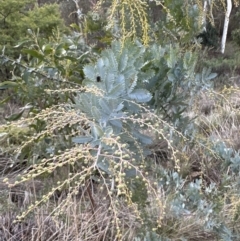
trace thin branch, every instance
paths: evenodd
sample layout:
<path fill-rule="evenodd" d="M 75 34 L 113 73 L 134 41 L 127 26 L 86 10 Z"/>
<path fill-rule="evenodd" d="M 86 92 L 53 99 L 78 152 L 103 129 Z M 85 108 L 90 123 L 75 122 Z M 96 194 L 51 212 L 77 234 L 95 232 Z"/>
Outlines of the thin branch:
<path fill-rule="evenodd" d="M 72 85 L 82 87 L 82 85 L 77 83 L 72 82 L 59 79 L 47 76 L 46 74 L 39 72 L 35 70 L 32 70 L 31 72 L 41 76 L 47 79 L 52 80 L 58 82 L 66 83 Z M 1 60 L 2 59 L 5 59 L 7 63 L 8 62 L 12 62 L 10 63 L 15 64 L 27 70 L 28 68 L 29 70 L 29 67 L 22 64 L 8 57 L 3 56 L 5 55 L 0 55 Z"/>

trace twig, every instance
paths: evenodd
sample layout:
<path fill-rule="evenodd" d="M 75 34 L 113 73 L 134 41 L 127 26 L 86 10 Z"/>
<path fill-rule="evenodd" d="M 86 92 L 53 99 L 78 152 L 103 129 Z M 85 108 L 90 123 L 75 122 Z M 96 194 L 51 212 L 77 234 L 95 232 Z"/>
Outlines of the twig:
<path fill-rule="evenodd" d="M 72 82 L 59 79 L 53 78 L 54 77 L 49 77 L 45 74 L 37 71 L 36 70 L 32 70 L 31 72 L 42 76 L 43 77 L 47 79 L 59 82 L 65 83 L 76 86 L 82 87 L 82 85 L 77 83 Z M 21 67 L 25 69 L 28 69 L 29 67 L 22 64 L 8 57 L 6 57 L 2 55 L 0 55 L 0 59 L 1 58 L 6 60 L 6 62 L 10 62 L 16 64 Z"/>
<path fill-rule="evenodd" d="M 95 214 L 95 206 L 96 208 L 95 204 L 94 199 L 93 199 L 90 187 L 91 182 L 89 179 L 89 182 L 87 186 L 87 193 L 89 197 L 91 204 L 91 209 L 94 220 L 96 224 L 94 225 L 96 233 L 97 235 L 99 232 L 99 228 L 97 224 L 97 220 Z"/>

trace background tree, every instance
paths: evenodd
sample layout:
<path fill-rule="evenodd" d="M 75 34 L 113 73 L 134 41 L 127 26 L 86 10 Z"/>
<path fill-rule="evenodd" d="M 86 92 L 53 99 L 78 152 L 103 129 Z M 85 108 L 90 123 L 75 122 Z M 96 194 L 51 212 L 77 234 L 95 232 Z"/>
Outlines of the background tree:
<path fill-rule="evenodd" d="M 67 28 L 64 26 L 63 21 L 60 16 L 59 7 L 57 4 L 49 5 L 50 4 L 39 7 L 36 3 L 36 0 L 21 0 L 17 1 L 13 0 L 4 0 L 0 2 L 0 33 L 1 37 L 0 42 L 0 49 L 5 49 L 5 53 L 11 57 L 18 58 L 19 54 L 18 50 L 15 50 L 14 47 L 19 42 L 25 40 L 28 34 L 28 29 L 31 31 L 38 31 L 42 38 L 47 38 L 51 36 L 54 29 L 59 28 L 62 32 L 67 31 Z M 11 68 L 11 66 L 2 65 L 0 69 L 1 73 L 1 79 L 12 77 L 9 75 Z"/>

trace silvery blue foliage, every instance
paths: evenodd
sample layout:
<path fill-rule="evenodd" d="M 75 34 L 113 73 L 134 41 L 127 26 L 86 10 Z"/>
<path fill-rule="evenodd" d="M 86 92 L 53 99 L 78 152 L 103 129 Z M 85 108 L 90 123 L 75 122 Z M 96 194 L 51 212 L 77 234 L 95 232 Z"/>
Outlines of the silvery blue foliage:
<path fill-rule="evenodd" d="M 149 62 L 144 69 L 147 74 L 151 69 L 155 74 L 148 81 L 144 82 L 145 88 L 151 92 L 154 95 L 149 104 L 154 108 L 157 114 L 161 115 L 163 119 L 167 121 L 189 138 L 193 139 L 197 129 L 193 122 L 185 113 L 187 109 L 202 90 L 209 89 L 213 86 L 213 80 L 217 75 L 216 73 L 212 73 L 210 69 L 203 68 L 203 70 L 199 73 L 196 72 L 197 58 L 195 54 L 190 51 L 182 52 L 181 48 L 177 44 L 173 45 L 167 45 L 161 46 L 157 44 L 152 44 L 147 50 L 144 56 Z"/>
<path fill-rule="evenodd" d="M 143 76 L 142 69 L 147 63 L 143 61 L 143 56 L 145 49 L 142 45 L 138 44 L 129 43 L 122 46 L 120 42 L 116 41 L 112 43 L 112 48 L 103 51 L 100 58 L 98 59 L 96 64 L 88 65 L 84 67 L 84 72 L 86 79 L 84 83 L 89 86 L 95 86 L 104 92 L 104 98 L 111 100 L 116 99 L 120 99 L 124 101 L 130 100 L 142 103 L 145 103 L 151 100 L 152 96 L 150 92 L 141 86 L 142 81 L 149 79 L 153 76 L 154 72 L 151 72 Z M 100 83 L 96 81 L 98 77 L 101 81 Z"/>
<path fill-rule="evenodd" d="M 152 94 L 141 84 L 153 76 L 153 72 L 143 73 L 142 68 L 147 64 L 144 60 L 143 55 L 146 49 L 139 43 L 128 43 L 122 46 L 120 42 L 116 41 L 112 43 L 112 47 L 103 51 L 95 64 L 86 65 L 84 68 L 85 79 L 83 83 L 86 86 L 95 90 L 78 94 L 75 98 L 75 108 L 79 114 L 84 113 L 91 122 L 90 126 L 91 130 L 90 134 L 76 137 L 71 140 L 78 144 L 89 143 L 93 146 L 101 146 L 102 150 L 106 150 L 114 152 L 111 147 L 101 141 L 102 137 L 117 136 L 121 138 L 121 142 L 126 144 L 128 148 L 133 152 L 132 157 L 138 157 L 143 154 L 143 156 L 148 153 L 146 146 L 152 143 L 151 138 L 145 135 L 140 132 L 140 123 L 135 122 L 134 118 L 140 117 L 143 112 L 140 108 L 138 104 L 148 103 L 152 98 Z M 106 170 L 100 163 L 99 166 Z M 130 117 L 133 113 L 135 117 Z"/>
<path fill-rule="evenodd" d="M 167 171 L 163 169 L 159 174 L 158 186 L 163 189 L 166 195 L 172 197 L 168 201 L 168 209 L 169 211 L 167 215 L 169 218 L 178 219 L 193 217 L 197 220 L 201 220 L 201 224 L 207 232 L 212 232 L 216 234 L 216 237 L 223 238 L 223 240 L 234 240 L 233 235 L 231 231 L 223 221 L 224 220 L 219 220 L 218 215 L 216 212 L 215 198 L 217 198 L 219 194 L 217 187 L 214 183 L 210 183 L 203 191 L 202 186 L 202 179 L 197 179 L 188 183 L 176 172 Z M 161 234 L 159 240 L 168 240 L 167 237 L 162 237 Z M 182 240 L 188 240 L 183 235 Z"/>
<path fill-rule="evenodd" d="M 217 74 L 211 72 L 211 69 L 203 68 L 202 73 L 196 73 L 196 66 L 197 62 L 196 55 L 189 51 L 182 53 L 180 47 L 177 45 L 174 46 L 170 45 L 166 45 L 163 47 L 156 44 L 148 49 L 147 56 L 148 60 L 152 58 L 152 67 L 155 71 L 155 75 L 149 81 L 148 88 L 155 88 L 154 98 L 154 102 L 157 108 L 164 108 L 160 105 L 165 105 L 172 106 L 176 100 L 181 101 L 182 106 L 186 100 L 186 97 L 193 97 L 201 90 L 207 89 L 211 88 L 213 84 L 211 80 L 215 78 Z M 181 94 L 175 90 L 182 90 Z M 162 104 L 159 100 L 164 100 Z"/>
<path fill-rule="evenodd" d="M 219 141 L 217 142 L 215 142 L 213 149 L 219 156 L 221 158 L 224 160 L 224 164 L 225 168 L 230 167 L 231 172 L 232 171 L 239 176 L 240 176 L 240 152 L 226 146 L 227 145 L 223 142 Z"/>
<path fill-rule="evenodd" d="M 110 150 L 111 148 L 102 142 L 101 138 L 112 135 L 121 137 L 121 143 L 126 143 L 129 150 L 134 153 L 134 157 L 145 156 L 149 153 L 147 146 L 152 143 L 152 139 L 148 136 L 143 134 L 141 123 L 137 122 L 136 119 L 141 119 L 144 112 L 140 105 L 144 104 L 153 111 L 162 114 L 164 119 L 168 120 L 176 126 L 180 126 L 184 130 L 188 129 L 188 121 L 182 115 L 189 103 L 187 103 L 187 97 L 196 92 L 199 88 L 203 88 L 208 85 L 208 81 L 216 76 L 209 71 L 203 70 L 202 74 L 195 74 L 195 58 L 189 52 L 182 55 L 178 53 L 179 48 L 169 45 L 164 47 L 153 45 L 147 48 L 138 42 L 125 41 L 124 45 L 118 41 L 114 41 L 109 49 L 104 50 L 95 63 L 89 64 L 84 67 L 85 80 L 83 82 L 84 85 L 95 90 L 77 94 L 75 98 L 75 107 L 79 114 L 84 113 L 91 122 L 90 126 L 91 130 L 91 134 L 80 136 L 73 138 L 73 142 L 81 144 L 90 142 L 92 146 L 97 146 L 101 145 L 101 148 Z"/>

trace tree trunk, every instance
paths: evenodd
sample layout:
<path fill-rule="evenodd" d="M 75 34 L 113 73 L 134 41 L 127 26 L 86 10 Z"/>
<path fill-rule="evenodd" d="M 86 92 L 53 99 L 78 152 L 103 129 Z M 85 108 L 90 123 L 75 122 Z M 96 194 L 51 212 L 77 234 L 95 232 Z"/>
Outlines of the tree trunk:
<path fill-rule="evenodd" d="M 229 21 L 230 14 L 232 9 L 232 0 L 227 0 L 227 10 L 225 16 L 224 26 L 223 31 L 221 45 L 221 53 L 223 54 L 225 50 L 226 41 L 228 29 Z"/>
<path fill-rule="evenodd" d="M 204 1 L 203 9 L 203 13 L 201 14 L 203 14 L 202 18 L 202 22 L 203 32 L 206 32 L 206 24 L 207 20 L 206 22 L 207 7 L 207 0 Z"/>

